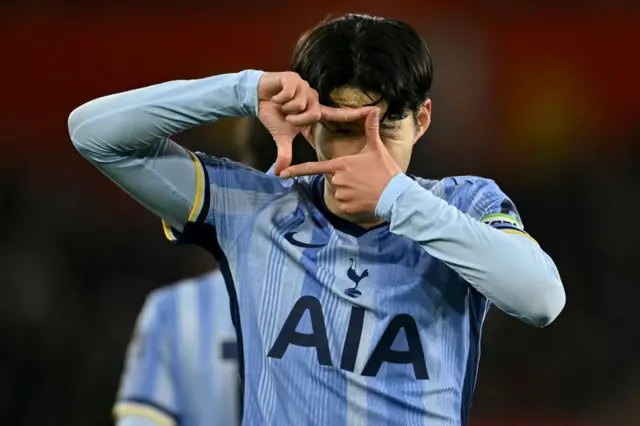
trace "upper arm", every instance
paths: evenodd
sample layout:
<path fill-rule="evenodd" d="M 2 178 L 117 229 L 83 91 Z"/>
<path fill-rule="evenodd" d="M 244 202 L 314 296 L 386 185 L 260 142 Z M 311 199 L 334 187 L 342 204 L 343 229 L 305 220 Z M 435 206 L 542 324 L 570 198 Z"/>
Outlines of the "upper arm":
<path fill-rule="evenodd" d="M 114 146 L 102 140 L 95 140 L 90 137 L 81 139 L 82 143 L 74 143 L 77 150 L 91 163 L 132 197 L 149 210 L 169 223 L 175 228 L 181 230 L 192 217 L 192 213 L 199 208 L 198 196 L 202 183 L 202 166 L 191 152 L 169 139 L 142 146 L 133 151 L 127 151 L 124 147 Z"/>
<path fill-rule="evenodd" d="M 460 202 L 462 205 L 462 210 L 479 221 L 507 233 L 515 234 L 523 236 L 535 241 L 525 230 L 521 216 L 515 204 L 500 188 L 494 181 L 487 179 L 477 179 L 467 183 L 465 188 L 460 191 L 465 195 Z"/>
<path fill-rule="evenodd" d="M 171 426 L 177 424 L 176 418 L 180 409 L 176 392 L 176 378 L 172 367 L 175 362 L 173 358 L 170 342 L 170 319 L 165 311 L 164 306 L 168 301 L 166 292 L 154 293 L 148 298 L 138 318 L 133 336 L 128 348 L 125 364 L 125 368 L 121 379 L 117 402 L 114 408 L 114 414 L 117 419 L 124 419 L 131 418 L 120 424 L 130 424 L 141 425 L 140 419 L 145 419 L 154 423 L 154 425 Z"/>

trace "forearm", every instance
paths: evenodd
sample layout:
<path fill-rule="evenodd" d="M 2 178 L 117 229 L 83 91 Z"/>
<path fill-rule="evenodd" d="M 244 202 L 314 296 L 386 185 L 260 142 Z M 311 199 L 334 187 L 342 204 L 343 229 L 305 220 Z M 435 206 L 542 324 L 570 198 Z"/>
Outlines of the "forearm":
<path fill-rule="evenodd" d="M 248 70 L 239 73 L 222 75 L 196 80 L 173 81 L 103 97 L 86 103 L 72 112 L 69 118 L 69 132 L 74 143 L 82 152 L 88 152 L 89 156 L 98 161 L 111 154 L 124 154 L 140 151 L 166 139 L 186 129 L 227 117 L 257 115 L 257 85 L 262 73 L 257 71 Z"/>
<path fill-rule="evenodd" d="M 377 206 L 376 214 L 389 222 L 391 232 L 418 242 L 429 254 L 443 261 L 501 310 L 530 324 L 544 326 L 553 321 L 563 308 L 565 300 L 564 290 L 557 270 L 551 259 L 538 246 L 535 242 L 523 235 L 506 234 L 472 218 L 426 190 L 403 174 L 394 178 L 385 190 Z"/>
<path fill-rule="evenodd" d="M 202 166 L 186 150 L 169 139 L 173 135 L 189 128 L 225 117 L 255 115 L 257 107 L 257 87 L 262 71 L 245 71 L 240 73 L 223 75 L 198 80 L 170 82 L 96 99 L 76 109 L 69 117 L 69 132 L 74 145 L 80 154 L 144 206 L 180 232 L 184 224 L 195 217 L 203 198 L 197 196 L 202 190 Z"/>

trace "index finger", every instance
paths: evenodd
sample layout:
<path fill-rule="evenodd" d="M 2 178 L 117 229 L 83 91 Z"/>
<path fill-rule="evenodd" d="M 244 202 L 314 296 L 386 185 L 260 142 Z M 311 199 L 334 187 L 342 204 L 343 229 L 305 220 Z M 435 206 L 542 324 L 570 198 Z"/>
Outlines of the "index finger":
<path fill-rule="evenodd" d="M 299 176 L 306 176 L 324 174 L 333 174 L 338 168 L 337 158 L 332 160 L 313 162 L 308 162 L 288 167 L 280 173 L 280 177 L 285 178 L 289 178 Z"/>
<path fill-rule="evenodd" d="M 368 106 L 369 107 L 351 108 L 346 107 L 344 108 L 338 108 L 321 105 L 320 108 L 321 116 L 321 120 L 337 122 L 350 122 L 365 118 L 374 107 Z"/>

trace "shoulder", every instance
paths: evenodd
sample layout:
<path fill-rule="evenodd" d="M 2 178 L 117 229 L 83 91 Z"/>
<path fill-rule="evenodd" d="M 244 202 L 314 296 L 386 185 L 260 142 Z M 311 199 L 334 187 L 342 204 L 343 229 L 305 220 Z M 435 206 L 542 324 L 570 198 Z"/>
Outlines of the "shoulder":
<path fill-rule="evenodd" d="M 180 299 L 184 299 L 190 295 L 196 295 L 199 287 L 206 286 L 217 287 L 217 283 L 224 287 L 224 281 L 219 271 L 214 271 L 197 277 L 183 279 L 159 288 L 149 293 L 146 298 L 142 312 L 143 316 L 152 317 L 156 319 L 169 319 L 175 315 L 180 306 Z"/>
<path fill-rule="evenodd" d="M 202 164 L 204 168 L 206 176 L 210 184 L 224 188 L 258 192 L 272 194 L 279 194 L 290 191 L 290 185 L 278 177 L 268 172 L 266 173 L 243 164 L 226 158 L 221 158 L 198 152 L 195 154 Z"/>
<path fill-rule="evenodd" d="M 148 294 L 137 322 L 137 332 L 143 334 L 154 333 L 168 338 L 178 332 L 178 327 L 183 331 L 181 324 L 194 324 L 198 322 L 204 312 L 217 312 L 228 307 L 228 296 L 222 274 L 218 270 L 196 277 L 184 279 L 162 287 Z M 178 333 L 178 340 L 183 340 L 183 333 Z M 221 317 L 222 312 L 218 312 L 215 317 Z"/>
<path fill-rule="evenodd" d="M 496 205 L 504 204 L 505 209 L 510 209 L 515 210 L 515 207 L 508 196 L 502 190 L 494 180 L 482 177 L 468 175 L 470 176 L 456 176 L 446 177 L 439 180 L 433 180 L 420 178 L 416 178 L 417 182 L 426 189 L 430 190 L 433 194 L 441 198 L 461 210 L 474 216 L 481 217 L 494 209 Z"/>
<path fill-rule="evenodd" d="M 445 177 L 441 179 L 427 179 L 413 176 L 413 177 L 419 185 L 430 191 L 439 197 L 449 202 L 457 200 L 461 198 L 467 198 L 479 195 L 488 196 L 496 192 L 502 192 L 496 183 L 492 179 L 476 176 L 455 176 Z"/>

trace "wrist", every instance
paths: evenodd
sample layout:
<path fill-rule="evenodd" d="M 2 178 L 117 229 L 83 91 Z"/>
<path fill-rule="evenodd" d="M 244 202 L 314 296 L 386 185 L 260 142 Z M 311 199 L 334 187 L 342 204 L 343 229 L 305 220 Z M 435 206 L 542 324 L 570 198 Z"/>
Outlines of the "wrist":
<path fill-rule="evenodd" d="M 245 116 L 249 116 L 258 117 L 259 98 L 258 93 L 260 80 L 266 73 L 263 71 L 249 69 L 244 71 L 240 72 L 240 78 L 238 86 L 236 90 L 237 96 L 243 112 Z"/>
<path fill-rule="evenodd" d="M 397 200 L 408 187 L 416 182 L 404 173 L 398 173 L 388 182 L 381 195 L 376 206 L 375 211 L 376 216 L 385 220 L 386 221 L 390 221 L 391 217 L 392 209 Z"/>

